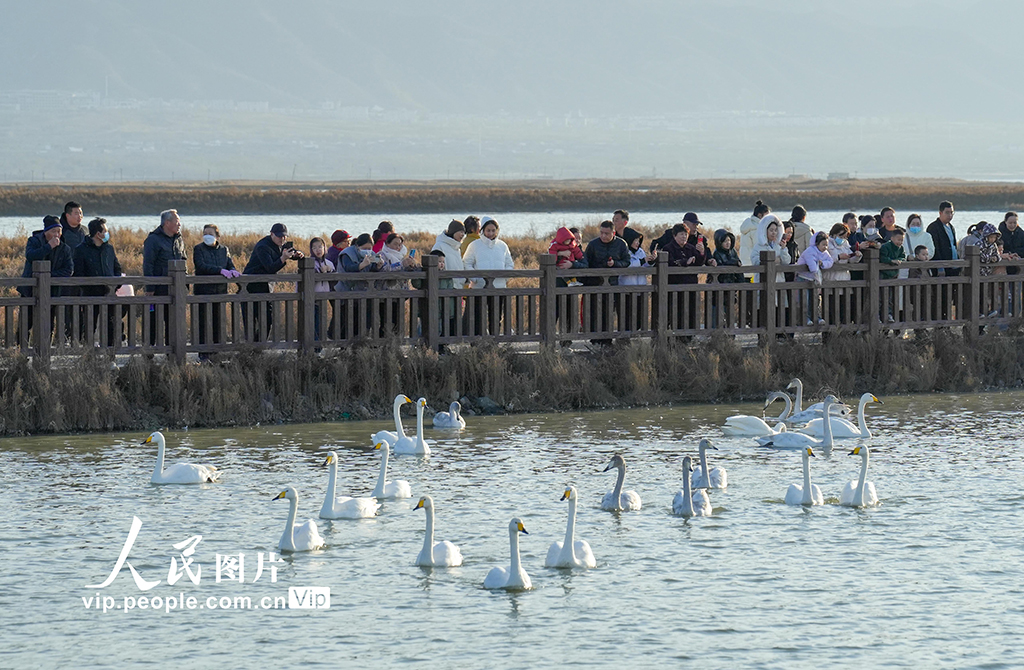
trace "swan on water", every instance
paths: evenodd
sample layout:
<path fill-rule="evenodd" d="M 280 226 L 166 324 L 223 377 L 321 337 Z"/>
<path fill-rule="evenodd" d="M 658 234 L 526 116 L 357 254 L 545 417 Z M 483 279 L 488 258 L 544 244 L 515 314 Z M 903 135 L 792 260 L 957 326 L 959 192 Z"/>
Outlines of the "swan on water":
<path fill-rule="evenodd" d="M 216 482 L 221 474 L 215 466 L 180 463 L 164 468 L 165 438 L 161 432 L 157 431 L 149 435 L 141 444 L 149 444 L 156 443 L 158 448 L 157 458 L 151 479 L 151 484 L 192 484 Z"/>
<path fill-rule="evenodd" d="M 831 429 L 831 421 L 827 424 L 823 424 L 824 430 L 824 437 L 820 440 L 800 432 L 784 432 L 769 437 L 755 438 L 760 446 L 781 449 L 801 449 L 809 447 L 822 447 L 828 454 L 833 446 L 833 435 Z M 823 404 L 828 409 L 836 400 L 834 396 L 828 395 Z"/>
<path fill-rule="evenodd" d="M 786 505 L 824 505 L 824 499 L 819 487 L 811 483 L 810 476 L 809 457 L 816 457 L 811 447 L 808 446 L 802 450 L 803 484 L 791 484 L 788 489 L 785 498 Z"/>
<path fill-rule="evenodd" d="M 434 415 L 433 420 L 433 426 L 437 428 L 453 429 L 460 430 L 465 429 L 466 423 L 464 419 L 461 415 L 461 405 L 457 400 L 450 404 L 448 412 L 439 412 Z"/>
<path fill-rule="evenodd" d="M 642 509 L 642 502 L 640 496 L 633 490 L 622 491 L 625 475 L 625 464 L 621 455 L 615 454 L 603 473 L 615 467 L 618 471 L 616 483 L 613 490 L 605 494 L 602 500 L 601 509 L 608 511 L 634 511 Z"/>
<path fill-rule="evenodd" d="M 521 566 L 519 547 L 519 533 L 528 534 L 521 520 L 517 517 L 511 520 L 508 526 L 511 561 L 508 569 L 498 566 L 491 569 L 486 576 L 484 582 L 484 588 L 489 589 L 524 590 L 532 589 L 532 583 L 529 576 Z"/>
<path fill-rule="evenodd" d="M 415 437 L 411 438 L 405 435 L 401 436 L 394 445 L 395 454 L 430 455 L 430 448 L 427 441 L 423 437 L 423 419 L 424 409 L 427 404 L 426 399 L 421 397 L 416 401 L 417 409 L 417 429 Z"/>
<path fill-rule="evenodd" d="M 691 491 L 692 459 L 687 456 L 682 459 L 683 483 L 683 488 L 675 494 L 673 501 L 673 514 L 689 518 L 696 516 L 711 516 L 712 510 L 709 497 L 703 488 Z"/>
<path fill-rule="evenodd" d="M 820 418 L 822 414 L 824 403 L 816 403 L 805 409 L 802 408 L 803 395 L 803 386 L 802 381 L 798 378 L 794 378 L 786 388 L 796 388 L 796 395 L 795 406 L 791 415 L 787 418 L 786 423 L 791 426 L 796 425 L 803 425 L 815 418 Z M 849 415 L 851 411 L 849 407 L 834 400 L 830 412 L 835 415 L 845 417 Z"/>
<path fill-rule="evenodd" d="M 412 497 L 411 487 L 408 481 L 402 480 L 386 481 L 389 458 L 390 446 L 384 441 L 378 441 L 373 448 L 381 452 L 381 461 L 379 474 L 376 486 L 371 496 L 378 499 L 399 499 Z"/>
<path fill-rule="evenodd" d="M 319 516 L 324 519 L 356 519 L 374 517 L 380 506 L 376 499 L 371 497 L 357 498 L 345 496 L 336 497 L 337 469 L 337 454 L 333 451 L 329 451 L 323 466 L 329 466 L 329 482 L 322 507 Z"/>
<path fill-rule="evenodd" d="M 545 563 L 545 567 L 566 568 L 595 568 L 596 560 L 589 544 L 584 540 L 576 540 L 574 532 L 575 528 L 577 500 L 577 490 L 572 486 L 567 486 L 560 500 L 568 500 L 568 518 L 565 536 L 563 541 L 555 541 L 549 548 Z"/>
<path fill-rule="evenodd" d="M 292 487 L 288 487 L 272 499 L 276 500 L 284 498 L 289 500 L 290 505 L 285 528 L 278 545 L 279 550 L 290 552 L 310 551 L 323 548 L 325 543 L 319 532 L 315 521 L 310 519 L 299 525 L 295 525 L 298 503 L 298 496 L 296 490 Z"/>
<path fill-rule="evenodd" d="M 772 392 L 766 400 L 764 408 L 766 411 L 773 401 L 782 398 L 785 402 L 785 408 L 778 418 L 774 419 L 777 426 L 773 429 L 763 418 L 749 415 L 735 415 L 726 418 L 722 431 L 725 436 L 732 437 L 757 437 L 773 435 L 786 430 L 786 420 L 792 410 L 792 402 L 788 394 L 781 392 Z"/>
<path fill-rule="evenodd" d="M 426 517 L 426 529 L 423 546 L 417 557 L 415 564 L 424 567 L 457 567 L 462 565 L 463 558 L 459 547 L 448 541 L 444 541 L 434 544 L 434 505 L 432 497 L 428 495 L 423 495 L 413 510 L 424 509 Z"/>
<path fill-rule="evenodd" d="M 869 450 L 867 446 L 857 446 L 848 455 L 860 455 L 862 460 L 861 469 L 858 480 L 848 482 L 842 491 L 840 500 L 842 505 L 856 507 L 866 507 L 878 505 L 879 501 L 874 484 L 866 480 L 869 458 Z"/>
<path fill-rule="evenodd" d="M 707 439 L 705 438 L 700 440 L 698 447 L 699 451 L 699 459 L 700 463 L 694 470 L 691 477 L 691 487 L 696 488 L 725 489 L 728 485 L 727 473 L 725 469 L 719 466 L 708 470 L 706 453 L 708 449 L 719 450 Z M 706 472 L 710 472 L 710 482 L 705 475 Z"/>
<path fill-rule="evenodd" d="M 866 424 L 865 415 L 866 405 L 871 402 L 883 404 L 877 397 L 870 393 L 864 393 L 860 399 L 857 411 L 857 426 L 846 419 L 832 415 L 830 422 L 834 438 L 870 438 L 872 435 Z M 819 417 L 811 420 L 805 427 L 795 429 L 799 432 L 818 437 L 823 436 L 823 419 Z"/>
<path fill-rule="evenodd" d="M 375 443 L 382 440 L 386 442 L 393 447 L 400 438 L 405 437 L 404 429 L 401 420 L 400 411 L 401 405 L 413 402 L 409 397 L 403 394 L 399 394 L 394 398 L 393 409 L 393 416 L 395 423 L 396 431 L 381 430 L 371 436 L 371 441 Z"/>

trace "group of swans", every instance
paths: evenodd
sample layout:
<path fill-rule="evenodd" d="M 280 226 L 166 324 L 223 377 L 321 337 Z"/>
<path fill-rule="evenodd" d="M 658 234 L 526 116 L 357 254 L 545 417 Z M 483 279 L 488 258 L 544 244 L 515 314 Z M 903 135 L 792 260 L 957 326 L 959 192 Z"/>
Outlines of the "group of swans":
<path fill-rule="evenodd" d="M 848 455 L 860 455 L 862 460 L 861 470 L 858 479 L 849 481 L 843 489 L 840 498 L 840 503 L 845 506 L 856 507 L 869 507 L 877 505 L 879 501 L 874 484 L 866 480 L 869 458 L 869 448 L 865 446 L 857 446 Z M 811 482 L 810 473 L 810 458 L 815 456 L 810 446 L 802 448 L 803 484 L 790 484 L 785 497 L 785 503 L 789 505 L 797 505 L 810 506 L 824 504 L 824 497 L 819 486 Z"/>
<path fill-rule="evenodd" d="M 419 398 L 416 402 L 417 419 L 416 423 L 417 431 L 415 437 L 410 437 L 405 433 L 400 416 L 400 409 L 403 404 L 414 402 L 407 396 L 399 393 L 394 400 L 393 407 L 393 415 L 395 423 L 396 432 L 381 430 L 371 436 L 373 443 L 383 441 L 395 449 L 395 454 L 430 455 L 429 443 L 423 438 L 423 415 L 427 402 L 425 398 Z"/>

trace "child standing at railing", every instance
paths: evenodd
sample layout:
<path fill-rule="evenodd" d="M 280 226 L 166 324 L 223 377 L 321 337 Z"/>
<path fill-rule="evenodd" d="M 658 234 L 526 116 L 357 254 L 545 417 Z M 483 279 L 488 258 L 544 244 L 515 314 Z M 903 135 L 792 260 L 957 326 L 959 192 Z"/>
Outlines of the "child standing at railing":
<path fill-rule="evenodd" d="M 326 258 L 326 241 L 319 237 L 314 237 L 309 241 L 310 254 L 314 261 L 314 273 L 335 273 L 335 267 L 333 263 Z M 318 341 L 321 339 L 321 305 L 323 301 L 316 299 L 314 307 L 314 339 Z M 317 281 L 314 285 L 314 293 L 327 293 L 331 291 L 330 282 L 326 281 Z"/>
<path fill-rule="evenodd" d="M 804 282 L 813 282 L 816 287 L 820 287 L 823 280 L 822 271 L 830 269 L 833 265 L 833 258 L 828 252 L 828 235 L 822 230 L 816 234 L 813 245 L 804 250 L 800 255 L 797 266 L 796 280 Z M 817 289 L 808 289 L 804 292 L 804 303 L 806 307 L 806 326 L 814 325 L 814 314 L 816 310 L 818 314 L 817 324 L 824 325 L 826 320 L 822 319 Z"/>
<path fill-rule="evenodd" d="M 894 269 L 880 270 L 879 275 L 880 280 L 896 279 L 899 273 L 898 266 L 907 259 L 903 246 L 905 230 L 897 226 L 890 231 L 890 239 L 881 248 L 879 252 L 879 262 L 883 265 L 895 266 Z M 895 319 L 894 311 L 902 308 L 902 291 L 898 295 L 895 287 L 888 287 L 883 293 L 883 297 L 888 296 L 883 302 L 882 309 L 887 312 L 886 319 L 887 323 L 893 323 Z"/>

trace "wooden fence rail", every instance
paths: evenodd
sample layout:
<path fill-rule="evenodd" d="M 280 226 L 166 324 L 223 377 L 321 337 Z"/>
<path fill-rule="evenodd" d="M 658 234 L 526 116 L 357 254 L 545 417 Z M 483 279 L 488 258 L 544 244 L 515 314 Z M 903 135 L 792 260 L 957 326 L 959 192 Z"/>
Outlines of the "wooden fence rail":
<path fill-rule="evenodd" d="M 1006 324 L 1022 314 L 1023 260 L 986 265 L 993 272 L 983 277 L 977 247 L 969 247 L 965 260 L 906 263 L 900 267 L 921 277 L 883 279 L 877 250 L 868 250 L 863 263 L 846 265 L 856 278 L 815 283 L 782 279 L 796 267 L 779 265 L 771 252 L 762 253 L 760 266 L 673 268 L 662 251 L 655 265 L 643 268 L 558 270 L 553 255 L 541 254 L 537 270 L 439 272 L 437 257 L 424 255 L 422 268 L 405 272 L 317 274 L 310 258 L 300 260 L 297 273 L 234 278 L 186 275 L 185 261 L 171 261 L 168 277 L 57 278 L 50 275 L 49 262 L 34 262 L 32 278 L 0 278 L 0 290 L 11 294 L 11 287 L 30 287 L 29 297 L 0 297 L 0 349 L 25 351 L 45 364 L 55 355 L 65 356 L 92 350 L 107 353 L 162 353 L 182 362 L 190 352 L 204 355 L 250 347 L 305 350 L 393 338 L 404 344 L 421 343 L 431 348 L 488 338 L 501 342 L 534 342 L 551 345 L 579 340 L 604 341 L 627 337 L 684 338 L 714 331 L 737 335 L 754 334 L 765 340 L 788 334 L 843 331 L 877 334 L 886 329 L 972 327 Z M 194 294 L 196 286 L 219 285 L 227 293 Z M 746 282 L 723 283 L 718 276 L 744 273 Z M 136 296 L 115 296 L 116 286 L 135 286 Z M 484 279 L 484 288 L 464 288 L 466 278 Z M 257 292 L 271 283 L 275 292 Z"/>

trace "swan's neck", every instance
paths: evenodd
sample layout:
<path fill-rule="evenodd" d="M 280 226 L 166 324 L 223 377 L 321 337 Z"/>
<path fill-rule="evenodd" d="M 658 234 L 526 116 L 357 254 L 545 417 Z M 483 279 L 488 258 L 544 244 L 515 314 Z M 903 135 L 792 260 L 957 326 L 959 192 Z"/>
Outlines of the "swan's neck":
<path fill-rule="evenodd" d="M 434 512 L 432 506 L 425 508 L 426 524 L 426 529 L 422 551 L 421 553 L 425 556 L 432 558 L 432 552 L 434 533 Z"/>
<path fill-rule="evenodd" d="M 859 404 L 858 411 L 858 425 L 861 436 L 867 438 L 872 436 L 866 424 L 865 412 L 867 401 L 866 399 L 862 399 Z"/>
<path fill-rule="evenodd" d="M 450 417 L 453 423 L 458 423 L 460 416 L 458 405 L 456 403 L 452 403 L 452 405 L 450 405 L 449 412 Z"/>
<path fill-rule="evenodd" d="M 417 430 L 416 434 L 417 440 L 421 440 L 423 435 L 423 416 L 424 412 L 422 404 L 418 404 L 417 407 L 417 423 L 416 421 Z"/>
<path fill-rule="evenodd" d="M 795 413 L 799 413 L 803 410 L 802 406 L 803 398 L 803 390 L 802 383 L 798 382 L 796 386 Z"/>
<path fill-rule="evenodd" d="M 830 452 L 833 446 L 833 434 L 831 424 L 831 418 L 830 414 L 831 406 L 830 402 L 823 405 L 823 436 L 822 447 L 828 452 Z"/>
<path fill-rule="evenodd" d="M 803 493 L 802 504 L 812 504 L 813 500 L 811 489 L 812 484 L 811 484 L 809 464 L 809 455 L 805 450 L 802 461 L 803 469 Z"/>
<path fill-rule="evenodd" d="M 163 440 L 159 440 L 158 443 L 158 451 L 156 463 L 154 468 L 153 477 L 158 478 L 161 476 L 164 468 L 164 460 L 165 444 Z"/>
<path fill-rule="evenodd" d="M 863 506 L 865 484 L 868 467 L 869 453 L 866 447 L 863 451 L 861 471 L 858 480 L 854 500 L 854 506 Z"/>
<path fill-rule="evenodd" d="M 337 465 L 337 459 L 333 459 L 329 467 L 329 481 L 322 507 L 322 514 L 333 512 L 333 507 L 336 495 Z"/>
<path fill-rule="evenodd" d="M 792 402 L 788 395 L 789 394 L 784 394 L 782 398 L 784 401 L 785 406 L 783 411 L 780 415 L 777 420 L 783 422 L 789 417 L 792 412 L 793 407 Z"/>
<path fill-rule="evenodd" d="M 620 505 L 621 495 L 624 482 L 625 472 L 625 467 L 620 465 L 617 469 L 618 471 L 616 483 L 613 489 L 613 495 L 614 503 L 618 509 Z"/>
<path fill-rule="evenodd" d="M 576 500 L 574 496 L 569 499 L 568 512 L 568 518 L 565 537 L 563 544 L 563 552 L 568 551 L 572 556 L 574 563 L 576 559 L 574 549 L 574 532 L 576 517 Z"/>
<path fill-rule="evenodd" d="M 510 528 L 510 553 L 511 557 L 510 568 L 510 572 L 513 580 L 518 580 L 522 571 L 519 548 L 519 534 L 517 528 Z"/>
<path fill-rule="evenodd" d="M 388 465 L 389 453 L 389 446 L 386 444 L 381 447 L 381 461 L 380 470 L 376 486 L 372 495 L 375 497 L 382 497 L 384 494 L 384 489 L 386 482 L 386 477 Z"/>
<path fill-rule="evenodd" d="M 702 480 L 710 487 L 710 479 L 706 455 L 707 449 L 703 447 L 699 449 L 699 457 L 702 475 Z"/>
<path fill-rule="evenodd" d="M 289 512 L 287 517 L 286 524 L 281 543 L 283 549 L 295 550 L 294 537 L 294 525 L 297 513 L 298 502 L 297 497 L 289 500 Z"/>
<path fill-rule="evenodd" d="M 404 429 L 401 421 L 400 410 L 402 403 L 395 402 L 393 409 L 393 414 L 395 422 L 396 427 L 396 431 L 399 437 L 405 437 Z"/>
<path fill-rule="evenodd" d="M 692 493 L 690 481 L 690 473 L 684 471 L 683 484 L 683 496 L 684 514 L 690 516 L 694 516 L 694 510 L 692 502 Z"/>

